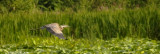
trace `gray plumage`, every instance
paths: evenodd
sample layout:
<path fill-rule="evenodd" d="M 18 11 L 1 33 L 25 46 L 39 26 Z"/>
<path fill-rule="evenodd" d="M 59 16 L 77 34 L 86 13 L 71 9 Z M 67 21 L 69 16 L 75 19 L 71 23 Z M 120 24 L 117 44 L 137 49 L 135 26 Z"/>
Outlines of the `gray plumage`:
<path fill-rule="evenodd" d="M 42 29 L 46 28 L 47 30 L 48 31 L 52 34 L 60 38 L 61 39 L 66 39 L 63 35 L 62 31 L 64 27 L 70 27 L 67 25 L 61 25 L 61 26 L 57 23 L 53 23 L 45 25 L 39 28 Z"/>

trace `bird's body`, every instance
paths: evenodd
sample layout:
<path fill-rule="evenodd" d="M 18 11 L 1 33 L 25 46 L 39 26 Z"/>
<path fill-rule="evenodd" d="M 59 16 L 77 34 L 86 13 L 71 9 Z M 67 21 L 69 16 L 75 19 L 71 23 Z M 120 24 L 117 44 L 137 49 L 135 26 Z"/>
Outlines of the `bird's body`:
<path fill-rule="evenodd" d="M 62 31 L 64 27 L 68 27 L 68 25 L 61 25 L 61 26 L 57 23 L 53 23 L 45 25 L 39 28 L 43 29 L 46 28 L 47 30 L 48 31 L 52 34 L 60 38 L 61 39 L 67 39 L 63 36 L 63 32 Z"/>

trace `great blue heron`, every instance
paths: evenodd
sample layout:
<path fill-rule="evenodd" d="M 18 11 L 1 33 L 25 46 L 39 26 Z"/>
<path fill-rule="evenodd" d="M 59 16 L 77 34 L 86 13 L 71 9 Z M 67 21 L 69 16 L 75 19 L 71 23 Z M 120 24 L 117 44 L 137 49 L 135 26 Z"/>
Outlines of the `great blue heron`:
<path fill-rule="evenodd" d="M 67 25 L 60 25 L 57 23 L 50 23 L 52 24 L 48 24 L 43 26 L 37 29 L 42 29 L 46 28 L 47 30 L 48 31 L 52 34 L 60 38 L 61 39 L 67 39 L 63 36 L 63 32 L 62 31 L 64 27 L 70 27 Z M 35 30 L 35 29 L 34 28 L 34 30 Z"/>

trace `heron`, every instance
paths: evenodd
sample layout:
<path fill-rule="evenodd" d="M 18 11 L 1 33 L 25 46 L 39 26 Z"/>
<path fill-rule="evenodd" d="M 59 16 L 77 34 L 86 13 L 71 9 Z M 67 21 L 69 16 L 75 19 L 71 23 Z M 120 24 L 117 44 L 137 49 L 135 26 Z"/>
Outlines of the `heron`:
<path fill-rule="evenodd" d="M 38 29 L 45 29 L 46 27 L 46 30 L 50 32 L 52 34 L 56 36 L 61 39 L 66 39 L 63 34 L 62 30 L 66 27 L 70 27 L 67 25 L 60 25 L 57 23 L 50 23 L 52 24 L 48 24 L 43 26 L 39 28 Z M 37 29 L 33 29 L 36 30 L 37 30 Z"/>

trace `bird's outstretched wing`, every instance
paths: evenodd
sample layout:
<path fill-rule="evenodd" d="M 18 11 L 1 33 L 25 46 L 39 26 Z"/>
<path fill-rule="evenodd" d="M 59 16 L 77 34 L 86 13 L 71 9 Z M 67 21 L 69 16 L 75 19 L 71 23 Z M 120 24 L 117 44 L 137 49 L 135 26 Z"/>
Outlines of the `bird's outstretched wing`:
<path fill-rule="evenodd" d="M 54 35 L 62 39 L 66 39 L 65 38 L 63 35 L 62 31 L 60 29 L 59 25 L 55 24 L 52 24 L 48 27 L 46 27 L 47 31 L 48 31 Z"/>

